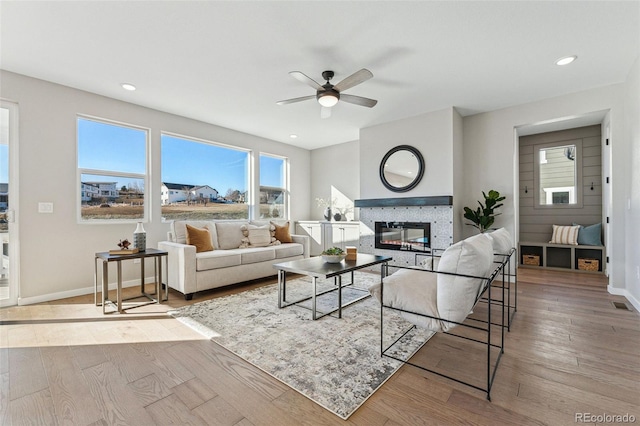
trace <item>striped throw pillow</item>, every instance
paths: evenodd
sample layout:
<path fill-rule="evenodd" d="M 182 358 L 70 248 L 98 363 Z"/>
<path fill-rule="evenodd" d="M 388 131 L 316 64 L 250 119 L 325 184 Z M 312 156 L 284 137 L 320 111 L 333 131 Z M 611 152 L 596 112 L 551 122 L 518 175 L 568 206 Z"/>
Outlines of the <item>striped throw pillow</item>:
<path fill-rule="evenodd" d="M 559 244 L 578 245 L 577 240 L 580 226 L 563 226 L 553 225 L 553 232 L 551 241 L 549 243 L 555 244 Z"/>

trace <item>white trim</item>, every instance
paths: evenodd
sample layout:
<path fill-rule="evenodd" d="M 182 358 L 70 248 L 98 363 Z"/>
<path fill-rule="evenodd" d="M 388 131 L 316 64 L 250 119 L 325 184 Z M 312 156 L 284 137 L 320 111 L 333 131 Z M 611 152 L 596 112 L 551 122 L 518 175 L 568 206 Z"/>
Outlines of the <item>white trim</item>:
<path fill-rule="evenodd" d="M 0 106 L 9 110 L 9 186 L 8 190 L 10 199 L 8 212 L 12 212 L 9 227 L 9 298 L 0 300 L 0 307 L 11 306 L 15 305 L 19 302 L 20 282 L 20 251 L 19 228 L 20 217 L 19 212 L 19 130 L 19 107 L 18 103 L 2 99 L 0 99 Z"/>
<path fill-rule="evenodd" d="M 627 289 L 619 288 L 608 285 L 607 290 L 610 294 L 622 296 L 626 298 L 634 307 L 640 313 L 640 301 L 635 298 Z"/>
<path fill-rule="evenodd" d="M 42 295 L 24 298 L 18 298 L 18 305 L 28 305 L 46 302 L 85 295 L 94 293 L 94 285 L 77 289 L 54 293 L 44 294 Z M 122 288 L 134 287 L 140 285 L 140 279 L 132 279 L 134 280 L 123 281 Z M 149 277 L 145 277 L 145 284 L 154 283 L 155 281 L 155 277 L 151 276 Z M 109 291 L 116 290 L 118 284 L 114 282 L 109 284 Z M 97 284 L 100 285 L 100 280 Z"/>

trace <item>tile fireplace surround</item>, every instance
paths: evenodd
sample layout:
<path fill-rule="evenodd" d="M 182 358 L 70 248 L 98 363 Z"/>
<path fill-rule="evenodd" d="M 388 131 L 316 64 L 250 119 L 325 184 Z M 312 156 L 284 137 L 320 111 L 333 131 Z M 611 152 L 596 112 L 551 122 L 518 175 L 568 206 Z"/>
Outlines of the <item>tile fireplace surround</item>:
<path fill-rule="evenodd" d="M 394 259 L 389 265 L 414 265 L 416 252 L 410 252 L 380 249 L 375 248 L 375 221 L 431 222 L 431 248 L 445 249 L 453 243 L 453 214 L 452 197 L 412 197 L 410 198 L 397 198 L 373 200 L 356 200 L 355 206 L 360 208 L 359 217 L 361 224 L 360 229 L 359 252 L 364 253 L 389 256 Z"/>

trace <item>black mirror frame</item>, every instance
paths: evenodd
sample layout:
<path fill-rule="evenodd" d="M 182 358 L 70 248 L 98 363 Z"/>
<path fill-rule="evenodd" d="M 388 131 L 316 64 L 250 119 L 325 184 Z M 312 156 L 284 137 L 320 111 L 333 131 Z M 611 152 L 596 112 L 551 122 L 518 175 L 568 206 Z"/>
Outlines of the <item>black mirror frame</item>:
<path fill-rule="evenodd" d="M 383 158 L 380 164 L 379 173 L 381 181 L 386 188 L 394 192 L 406 192 L 416 187 L 422 179 L 424 174 L 424 160 L 419 150 L 409 145 L 399 145 L 388 151 Z M 390 184 L 386 179 L 384 175 L 384 166 L 389 157 L 395 153 L 402 150 L 411 152 L 415 156 L 418 161 L 418 172 L 414 179 L 410 184 L 403 187 L 396 187 Z"/>

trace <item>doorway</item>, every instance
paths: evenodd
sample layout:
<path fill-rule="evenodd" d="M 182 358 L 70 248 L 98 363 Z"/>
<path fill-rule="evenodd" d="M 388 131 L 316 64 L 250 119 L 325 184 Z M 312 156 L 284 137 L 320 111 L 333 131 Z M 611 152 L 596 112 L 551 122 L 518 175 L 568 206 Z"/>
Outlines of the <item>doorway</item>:
<path fill-rule="evenodd" d="M 16 305 L 18 301 L 19 277 L 18 223 L 16 211 L 18 204 L 18 183 L 17 179 L 18 173 L 18 106 L 14 103 L 0 100 L 0 230 L 1 254 L 0 277 L 0 306 L 7 306 Z"/>

